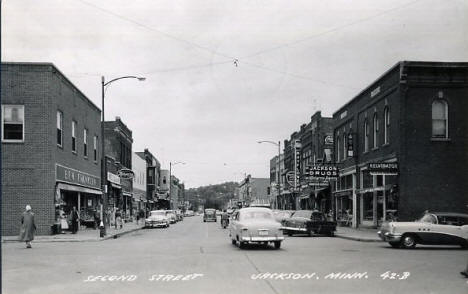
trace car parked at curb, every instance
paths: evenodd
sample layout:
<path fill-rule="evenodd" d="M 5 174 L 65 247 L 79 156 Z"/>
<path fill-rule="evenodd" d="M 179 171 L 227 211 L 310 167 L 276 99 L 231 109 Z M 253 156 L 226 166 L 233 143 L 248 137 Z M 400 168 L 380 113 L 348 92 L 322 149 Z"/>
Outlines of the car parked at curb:
<path fill-rule="evenodd" d="M 178 220 L 177 216 L 174 210 L 167 210 L 167 214 L 169 218 L 171 224 L 173 224 L 177 222 Z"/>
<path fill-rule="evenodd" d="M 325 234 L 329 236 L 333 236 L 337 226 L 336 222 L 332 221 L 328 221 L 326 217 L 322 212 L 315 210 L 298 210 L 292 214 L 290 218 L 285 219 L 282 223 L 282 228 L 283 232 L 289 236 L 291 236 L 294 234 L 307 234 L 308 236 L 312 236 L 312 234 Z"/>
<path fill-rule="evenodd" d="M 291 216 L 294 212 L 295 211 L 287 210 L 273 210 L 273 213 L 275 220 L 281 223 L 285 220 L 291 217 Z"/>
<path fill-rule="evenodd" d="M 167 211 L 163 210 L 157 210 L 155 211 L 151 211 L 149 216 L 145 220 L 145 227 L 169 227 L 170 223 L 169 217 L 167 215 Z"/>
<path fill-rule="evenodd" d="M 236 244 L 239 243 L 239 248 L 243 249 L 249 243 L 259 243 L 264 244 L 273 243 L 275 248 L 279 250 L 281 243 L 284 239 L 282 231 L 280 230 L 281 224 L 275 220 L 271 209 L 265 208 L 252 207 L 250 208 L 243 208 L 237 211 L 232 215 L 229 227 L 229 234 L 232 244 Z"/>
<path fill-rule="evenodd" d="M 464 248 L 468 248 L 468 214 L 448 212 L 425 212 L 421 218 L 413 222 L 392 222 L 384 223 L 378 233 L 379 237 L 384 241 L 389 243 L 393 248 L 414 248 L 417 244 L 430 245 L 458 245 Z"/>

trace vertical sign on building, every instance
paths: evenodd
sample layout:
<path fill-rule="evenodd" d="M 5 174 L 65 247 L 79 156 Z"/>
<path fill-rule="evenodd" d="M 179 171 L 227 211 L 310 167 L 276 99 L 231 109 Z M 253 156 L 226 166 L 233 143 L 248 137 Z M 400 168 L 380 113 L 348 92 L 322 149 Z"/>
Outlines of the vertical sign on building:
<path fill-rule="evenodd" d="M 351 133 L 349 133 L 347 139 L 347 157 L 353 157 L 354 155 L 354 149 L 353 134 Z"/>
<path fill-rule="evenodd" d="M 295 140 L 294 143 L 294 190 L 298 189 L 297 188 L 298 181 L 300 170 L 300 158 L 301 160 L 300 154 L 301 148 L 301 144 L 299 140 Z"/>

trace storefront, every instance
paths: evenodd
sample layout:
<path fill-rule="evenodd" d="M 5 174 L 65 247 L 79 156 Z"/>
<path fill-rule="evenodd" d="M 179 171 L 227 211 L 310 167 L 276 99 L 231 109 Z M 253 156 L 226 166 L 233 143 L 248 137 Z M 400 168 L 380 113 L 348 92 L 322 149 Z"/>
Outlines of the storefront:
<path fill-rule="evenodd" d="M 115 226 L 115 214 L 117 209 L 121 210 L 123 206 L 123 199 L 121 182 L 119 176 L 111 172 L 107 172 L 108 192 L 108 214 L 109 219 L 107 223 L 111 226 Z"/>
<path fill-rule="evenodd" d="M 71 221 L 70 216 L 74 206 L 80 214 L 80 225 L 87 227 L 95 227 L 102 208 L 102 193 L 100 189 L 100 177 L 90 174 L 58 164 L 56 164 L 55 208 L 56 224 L 60 226 L 61 231 L 65 231 L 71 228 Z"/>

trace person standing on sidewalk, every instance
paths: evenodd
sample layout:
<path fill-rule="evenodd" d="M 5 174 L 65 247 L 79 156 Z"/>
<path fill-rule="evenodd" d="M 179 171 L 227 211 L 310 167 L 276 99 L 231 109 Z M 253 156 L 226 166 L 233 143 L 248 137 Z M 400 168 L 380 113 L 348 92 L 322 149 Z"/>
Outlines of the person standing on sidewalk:
<path fill-rule="evenodd" d="M 118 229 L 116 228 L 122 229 L 123 226 L 122 221 L 122 216 L 120 210 L 117 208 L 115 215 L 115 228 Z"/>
<path fill-rule="evenodd" d="M 71 213 L 71 218 L 72 234 L 76 234 L 76 233 L 78 230 L 78 225 L 79 219 L 78 210 L 77 212 L 75 205 Z"/>
<path fill-rule="evenodd" d="M 20 241 L 26 242 L 26 248 L 32 248 L 31 243 L 31 242 L 34 238 L 36 227 L 34 218 L 34 214 L 30 205 L 26 205 L 25 211 L 22 216 L 21 221 Z"/>

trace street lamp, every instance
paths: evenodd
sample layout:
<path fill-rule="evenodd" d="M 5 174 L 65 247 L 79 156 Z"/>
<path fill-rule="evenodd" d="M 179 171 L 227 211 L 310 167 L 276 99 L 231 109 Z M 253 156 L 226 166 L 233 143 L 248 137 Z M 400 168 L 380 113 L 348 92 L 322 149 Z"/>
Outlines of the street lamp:
<path fill-rule="evenodd" d="M 104 138 L 105 137 L 104 133 L 105 111 L 105 90 L 108 85 L 118 80 L 125 79 L 136 79 L 140 81 L 144 81 L 146 77 L 128 76 L 124 76 L 117 78 L 111 80 L 105 83 L 105 78 L 103 75 L 101 78 L 102 102 L 102 109 L 101 132 L 101 187 L 102 189 L 103 201 L 102 218 L 104 226 L 103 230 L 103 234 L 106 235 L 107 220 L 106 215 L 108 206 L 107 189 L 106 163 L 105 153 Z"/>
<path fill-rule="evenodd" d="M 277 209 L 277 199 L 280 195 L 280 185 L 281 181 L 280 168 L 281 147 L 281 143 L 279 140 L 277 143 L 273 141 L 265 140 L 261 140 L 263 141 L 258 141 L 256 142 L 260 144 L 263 143 L 267 143 L 272 144 L 278 147 L 278 152 L 277 171 L 278 174 L 277 179 L 277 196 L 275 197 L 274 208 Z"/>
<path fill-rule="evenodd" d="M 170 162 L 169 179 L 169 197 L 172 198 L 171 192 L 172 184 L 172 175 L 171 177 L 172 170 L 171 172 L 172 168 L 172 165 L 183 164 L 183 165 L 187 164 L 184 162 L 178 161 L 176 162 Z M 171 204 L 171 199 L 170 202 Z M 172 207 L 171 208 L 172 210 Z"/>

